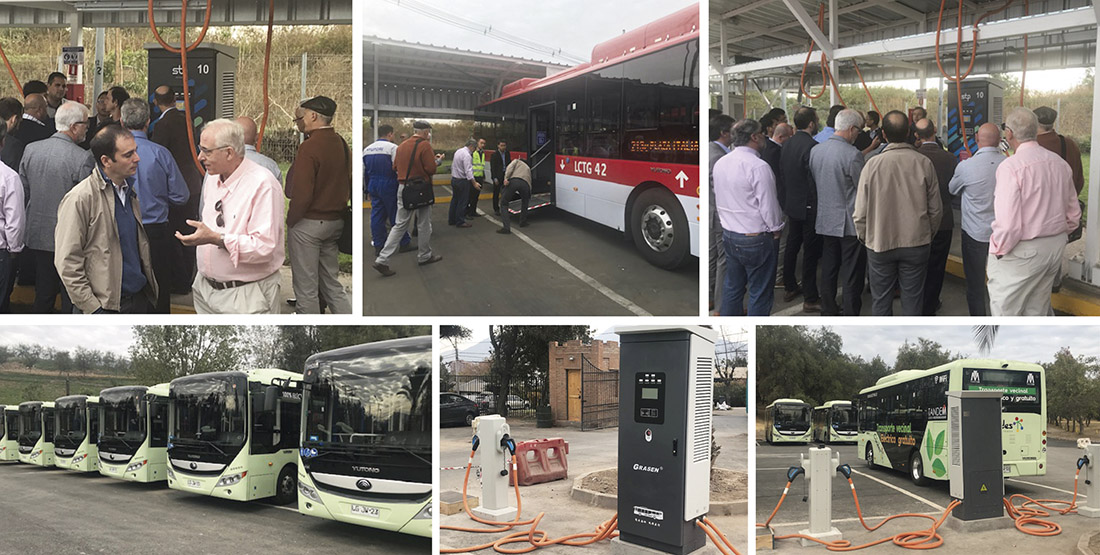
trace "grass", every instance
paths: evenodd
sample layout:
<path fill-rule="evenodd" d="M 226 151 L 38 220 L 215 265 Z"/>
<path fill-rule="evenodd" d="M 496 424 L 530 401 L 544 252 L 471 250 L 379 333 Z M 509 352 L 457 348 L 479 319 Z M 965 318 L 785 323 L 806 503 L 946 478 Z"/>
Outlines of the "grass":
<path fill-rule="evenodd" d="M 66 394 L 64 378 L 51 375 L 30 374 L 10 369 L 0 370 L 0 405 L 15 405 L 27 401 L 52 401 Z M 117 377 L 107 378 L 85 378 L 75 377 L 70 380 L 70 394 L 98 395 L 102 389 L 135 383 L 132 378 Z"/>
<path fill-rule="evenodd" d="M 353 257 L 350 255 L 339 253 L 338 256 L 339 268 L 341 272 L 352 274 L 353 261 Z M 288 162 L 279 162 L 278 164 L 284 178 L 284 181 L 290 166 Z M 284 211 L 289 210 L 289 199 L 285 199 Z M 289 260 L 285 263 L 289 264 Z"/>

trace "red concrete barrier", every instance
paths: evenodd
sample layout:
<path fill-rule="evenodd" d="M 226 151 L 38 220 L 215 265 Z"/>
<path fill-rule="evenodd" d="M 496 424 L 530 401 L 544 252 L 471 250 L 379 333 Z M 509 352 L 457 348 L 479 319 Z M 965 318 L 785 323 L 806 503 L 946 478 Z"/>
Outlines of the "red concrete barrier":
<path fill-rule="evenodd" d="M 521 486 L 527 486 L 540 483 L 564 479 L 568 477 L 568 465 L 567 461 L 568 443 L 562 438 L 548 438 L 521 442 L 517 444 L 516 451 L 518 480 Z M 514 476 L 509 476 L 509 485 L 514 484 Z"/>

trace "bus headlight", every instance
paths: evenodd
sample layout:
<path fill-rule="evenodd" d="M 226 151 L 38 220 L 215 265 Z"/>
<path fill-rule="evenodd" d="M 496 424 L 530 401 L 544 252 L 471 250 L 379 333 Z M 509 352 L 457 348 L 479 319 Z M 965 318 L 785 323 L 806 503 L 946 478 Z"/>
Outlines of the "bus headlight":
<path fill-rule="evenodd" d="M 223 477 L 220 479 L 216 485 L 216 487 L 225 487 L 234 485 L 238 483 L 247 475 L 247 471 L 241 473 Z"/>
<path fill-rule="evenodd" d="M 42 451 L 40 450 L 31 453 L 30 458 L 32 460 L 38 457 L 38 455 L 42 453 Z"/>
<path fill-rule="evenodd" d="M 175 479 L 175 475 L 170 465 L 167 469 L 167 473 L 168 477 L 174 480 Z"/>
<path fill-rule="evenodd" d="M 323 504 L 316 490 L 300 481 L 299 480 L 298 485 L 299 491 L 307 498 L 315 502 Z"/>
<path fill-rule="evenodd" d="M 132 464 L 127 467 L 126 472 L 133 472 L 141 469 L 145 465 L 147 464 L 147 460 L 140 461 L 142 462 Z"/>
<path fill-rule="evenodd" d="M 71 464 L 76 464 L 80 462 L 86 458 L 88 456 L 85 454 L 78 456 L 73 459 Z"/>
<path fill-rule="evenodd" d="M 428 505 L 415 516 L 413 520 L 420 519 L 432 519 L 433 511 L 433 507 L 432 503 L 428 503 Z"/>

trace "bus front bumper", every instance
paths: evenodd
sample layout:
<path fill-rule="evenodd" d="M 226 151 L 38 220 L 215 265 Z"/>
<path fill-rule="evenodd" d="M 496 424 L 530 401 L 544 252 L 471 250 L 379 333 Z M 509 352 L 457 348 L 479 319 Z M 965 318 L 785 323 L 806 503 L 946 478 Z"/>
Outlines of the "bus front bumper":
<path fill-rule="evenodd" d="M 319 490 L 306 474 L 299 472 L 298 507 L 301 514 L 342 522 L 426 537 L 432 537 L 431 499 L 424 503 L 381 503 L 343 497 Z"/>
<path fill-rule="evenodd" d="M 248 491 L 249 485 L 248 476 L 244 476 L 234 483 L 219 484 L 222 480 L 239 474 L 212 476 L 199 476 L 186 474 L 176 469 L 169 468 L 167 474 L 170 488 L 188 492 L 239 501 L 249 501 Z"/>
<path fill-rule="evenodd" d="M 134 482 L 147 483 L 167 480 L 167 473 L 166 464 L 154 464 L 145 459 L 139 460 L 135 457 L 125 464 L 111 464 L 100 461 L 100 473 L 108 477 Z"/>

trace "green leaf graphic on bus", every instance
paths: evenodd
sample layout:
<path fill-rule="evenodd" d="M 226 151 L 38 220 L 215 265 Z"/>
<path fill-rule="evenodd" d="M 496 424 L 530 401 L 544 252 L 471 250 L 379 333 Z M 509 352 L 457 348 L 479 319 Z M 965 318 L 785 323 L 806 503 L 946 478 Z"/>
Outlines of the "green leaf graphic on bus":
<path fill-rule="evenodd" d="M 942 455 L 944 451 L 945 435 L 946 430 L 942 430 L 937 436 L 935 442 L 935 453 L 937 456 Z"/>
<path fill-rule="evenodd" d="M 941 459 L 935 459 L 932 464 L 932 470 L 935 476 L 940 477 L 944 476 L 946 474 L 946 470 Z"/>
<path fill-rule="evenodd" d="M 933 445 L 933 441 L 931 433 L 926 433 L 924 437 L 925 437 L 925 442 L 927 458 L 928 460 L 932 460 L 934 458 Z"/>

